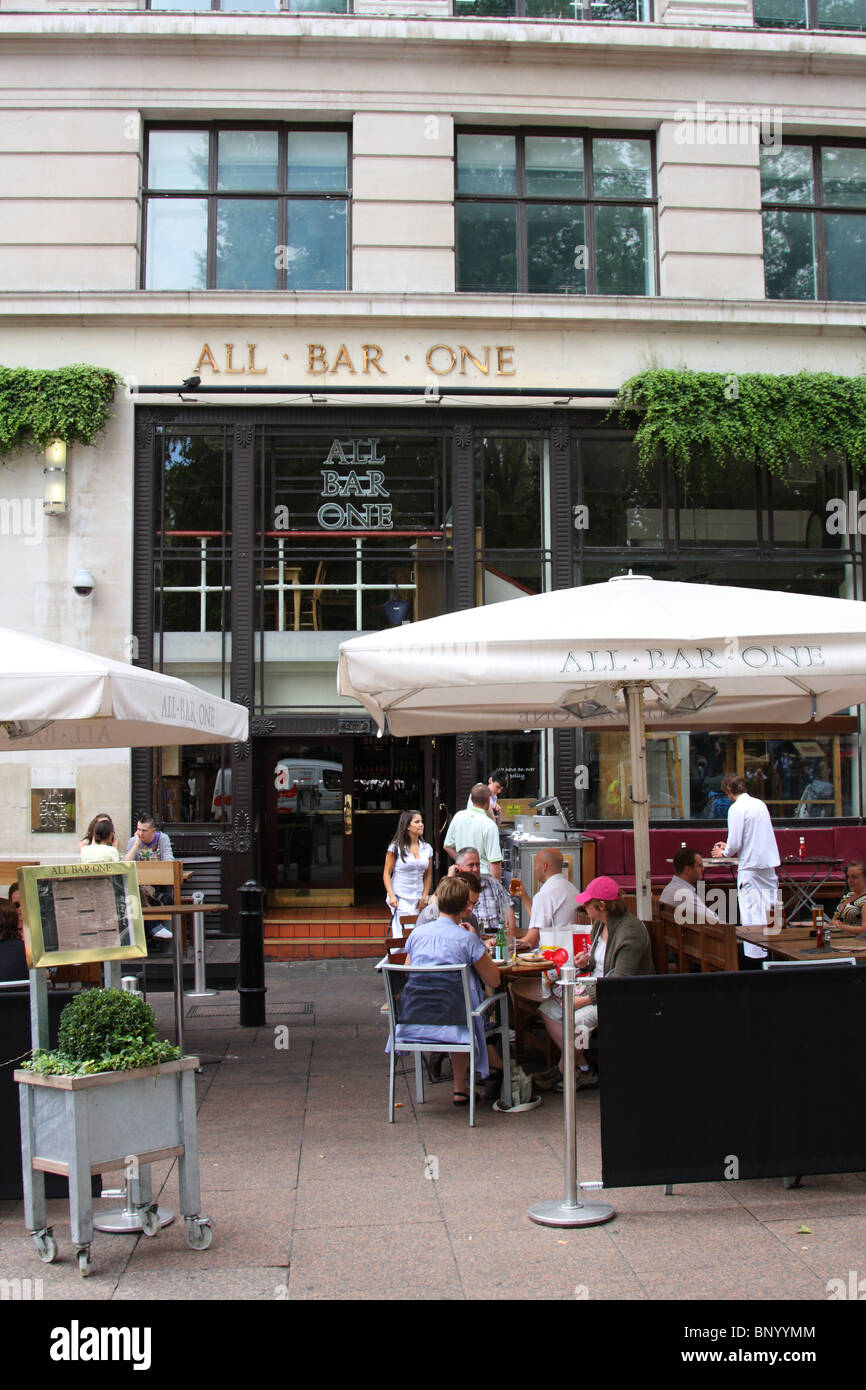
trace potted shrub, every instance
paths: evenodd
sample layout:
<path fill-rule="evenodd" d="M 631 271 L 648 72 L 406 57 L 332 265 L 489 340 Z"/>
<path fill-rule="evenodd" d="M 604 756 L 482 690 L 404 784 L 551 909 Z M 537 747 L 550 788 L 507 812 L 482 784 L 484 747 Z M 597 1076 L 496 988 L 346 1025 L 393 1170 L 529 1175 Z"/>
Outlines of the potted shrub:
<path fill-rule="evenodd" d="M 199 1215 L 198 1155 L 194 1081 L 198 1058 L 184 1057 L 176 1046 L 157 1039 L 153 1010 L 138 995 L 115 989 L 94 989 L 81 992 L 62 1012 L 57 1049 L 36 1051 L 31 1062 L 14 1074 L 20 1088 L 23 1173 L 26 1223 L 41 1259 L 51 1262 L 58 1252 L 51 1229 L 45 1226 L 44 1171 L 69 1175 L 71 1228 L 81 1275 L 89 1273 L 93 1225 L 89 1186 L 91 1173 L 127 1165 L 132 1157 L 142 1169 L 159 1157 L 179 1157 L 180 1206 L 187 1225 L 187 1238 L 192 1248 L 205 1249 L 213 1239 L 209 1221 Z M 148 1200 L 140 1207 L 145 1234 L 158 1234 L 155 1206 Z M 149 1190 L 149 1170 L 143 1185 Z"/>

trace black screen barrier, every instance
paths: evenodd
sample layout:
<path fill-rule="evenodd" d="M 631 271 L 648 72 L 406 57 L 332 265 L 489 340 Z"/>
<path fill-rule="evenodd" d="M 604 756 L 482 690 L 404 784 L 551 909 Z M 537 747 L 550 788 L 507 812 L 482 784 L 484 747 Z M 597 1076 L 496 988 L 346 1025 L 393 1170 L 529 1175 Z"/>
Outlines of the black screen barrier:
<path fill-rule="evenodd" d="M 602 1166 L 605 1187 L 866 1171 L 866 1108 L 862 1101 L 866 1030 L 866 968 L 807 966 L 788 970 L 600 980 L 598 987 L 600 1025 Z"/>

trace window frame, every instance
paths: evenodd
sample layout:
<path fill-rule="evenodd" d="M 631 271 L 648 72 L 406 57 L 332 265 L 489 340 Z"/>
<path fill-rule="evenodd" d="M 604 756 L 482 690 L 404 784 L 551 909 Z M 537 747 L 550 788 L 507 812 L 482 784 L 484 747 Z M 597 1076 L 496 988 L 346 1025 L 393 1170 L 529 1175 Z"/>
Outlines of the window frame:
<path fill-rule="evenodd" d="M 479 11 L 473 14 L 457 10 L 458 0 L 452 0 L 452 16 L 459 19 L 472 19 L 477 18 L 487 20 L 495 19 L 500 20 L 519 19 L 531 22 L 588 23 L 652 23 L 655 19 L 653 0 L 634 0 L 636 11 L 645 7 L 648 13 L 646 17 L 636 14 L 634 19 L 625 19 L 621 17 L 600 19 L 592 15 L 593 0 L 581 0 L 581 13 L 569 17 L 549 15 L 527 14 L 526 0 L 514 0 L 514 13 L 510 15 L 501 15 Z"/>
<path fill-rule="evenodd" d="M 762 258 L 764 262 L 764 299 L 773 302 L 866 303 L 866 292 L 862 299 L 852 300 L 830 299 L 828 294 L 829 286 L 825 216 L 841 214 L 862 216 L 866 225 L 866 196 L 862 205 L 842 204 L 829 204 L 824 201 L 824 186 L 821 153 L 822 148 L 857 148 L 866 152 L 866 140 L 862 139 L 815 136 L 801 136 L 782 141 L 782 148 L 807 147 L 811 150 L 814 202 L 765 202 L 762 192 L 761 206 L 762 224 Z M 768 212 L 799 212 L 812 214 L 814 218 L 814 261 L 816 294 L 808 299 L 788 300 L 767 294 L 766 273 L 766 258 L 763 247 L 764 215 Z"/>
<path fill-rule="evenodd" d="M 353 158 L 351 125 L 338 122 L 232 121 L 156 121 L 145 124 L 142 175 L 142 209 L 140 289 L 148 290 L 148 222 L 151 202 L 175 199 L 207 201 L 206 253 L 207 258 L 206 285 L 197 289 L 152 290 L 156 293 L 202 293 L 217 290 L 254 294 L 319 293 L 343 293 L 351 290 L 352 204 L 352 176 Z M 217 284 L 217 207 L 220 199 L 277 202 L 276 246 L 287 245 L 288 201 L 342 202 L 346 209 L 345 283 L 342 288 L 325 291 L 317 289 L 286 289 L 286 266 L 276 267 L 276 286 L 267 290 L 234 290 Z M 306 131 L 319 133 L 336 132 L 347 136 L 346 192 L 306 192 L 288 188 L 288 135 Z M 244 191 L 218 188 L 218 143 L 221 132 L 277 132 L 277 189 Z M 206 189 L 158 189 L 148 185 L 150 136 L 160 131 L 205 131 L 208 136 L 208 185 Z"/>
<path fill-rule="evenodd" d="M 597 290 L 596 243 L 593 211 L 599 207 L 651 208 L 653 216 L 652 292 L 644 295 L 623 295 L 628 298 L 650 299 L 659 297 L 660 277 L 658 224 L 658 178 L 655 131 L 647 130 L 562 126 L 524 126 L 511 128 L 507 126 L 459 125 L 454 132 L 455 294 L 528 294 L 534 296 L 544 294 L 585 298 L 595 295 L 614 298 L 618 293 Z M 517 285 L 514 289 L 492 290 L 462 289 L 459 285 L 460 256 L 457 207 L 466 204 L 514 204 L 517 210 L 517 237 L 516 241 Z M 529 269 L 526 211 L 532 205 L 578 206 L 584 209 L 584 234 L 587 251 L 586 286 L 584 290 L 535 291 L 528 289 Z M 647 198 L 601 198 L 594 195 L 592 171 L 592 139 L 644 140 L 650 145 L 651 196 Z M 458 139 L 462 135 L 512 136 L 516 141 L 515 169 L 517 188 L 514 194 L 461 194 L 458 189 Z M 577 138 L 583 140 L 584 193 L 583 197 L 526 194 L 525 141 L 534 137 Z"/>
<path fill-rule="evenodd" d="M 866 25 L 848 26 L 839 27 L 819 23 L 818 12 L 818 6 L 819 0 L 805 0 L 804 7 L 804 14 L 805 22 L 801 24 L 778 19 L 760 20 L 753 18 L 754 27 L 767 30 L 792 30 L 796 32 L 841 33 L 861 33 L 866 32 Z"/>
<path fill-rule="evenodd" d="M 255 14 L 269 15 L 274 14 L 322 14 L 329 17 L 353 13 L 354 0 L 345 0 L 345 10 L 329 10 L 309 9 L 291 10 L 285 1 L 268 6 L 263 4 L 260 10 L 224 10 L 219 0 L 210 0 L 209 5 L 201 8 L 184 5 L 179 1 L 168 8 L 153 9 L 152 0 L 146 0 L 145 7 L 146 12 L 157 14 L 188 13 L 206 14 L 211 13 L 242 14 L 250 15 Z"/>

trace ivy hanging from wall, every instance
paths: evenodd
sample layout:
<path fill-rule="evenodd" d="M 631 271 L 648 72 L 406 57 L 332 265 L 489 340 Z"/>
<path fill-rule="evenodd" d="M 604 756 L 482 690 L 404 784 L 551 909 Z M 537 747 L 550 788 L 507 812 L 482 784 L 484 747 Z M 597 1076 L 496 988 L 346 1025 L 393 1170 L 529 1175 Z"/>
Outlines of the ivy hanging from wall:
<path fill-rule="evenodd" d="M 792 375 L 718 373 L 657 369 L 636 375 L 624 383 L 610 413 L 618 412 L 621 423 L 634 425 L 639 467 L 644 472 L 659 461 L 666 461 L 689 485 L 699 485 L 732 466 L 760 465 L 776 476 L 788 477 L 794 464 L 811 466 L 834 455 L 847 460 L 857 474 L 866 467 L 866 377 L 853 378 L 805 371 Z"/>
<path fill-rule="evenodd" d="M 77 364 L 53 370 L 0 367 L 0 459 L 30 447 L 38 453 L 54 440 L 90 445 L 105 428 L 116 388 L 122 379 L 112 370 Z"/>

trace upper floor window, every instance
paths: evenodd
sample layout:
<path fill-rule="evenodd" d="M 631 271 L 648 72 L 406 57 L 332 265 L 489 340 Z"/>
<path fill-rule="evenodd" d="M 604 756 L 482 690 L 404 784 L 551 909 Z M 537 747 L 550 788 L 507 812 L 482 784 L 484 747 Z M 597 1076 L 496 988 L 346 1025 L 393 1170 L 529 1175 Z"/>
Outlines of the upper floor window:
<path fill-rule="evenodd" d="M 804 141 L 761 150 L 765 277 L 767 298 L 835 300 L 866 300 L 866 146 L 843 142 Z"/>
<path fill-rule="evenodd" d="M 656 294 L 655 181 L 652 139 L 648 136 L 606 135 L 560 131 L 517 134 L 472 130 L 457 134 L 456 192 L 457 291 L 649 295 Z"/>
<path fill-rule="evenodd" d="M 789 27 L 803 29 L 866 30 L 866 0 L 754 0 L 754 23 L 761 27 Z"/>
<path fill-rule="evenodd" d="M 651 18 L 651 0 L 454 0 L 454 16 L 508 17 L 617 22 L 649 22 Z"/>
<path fill-rule="evenodd" d="M 347 131 L 328 128 L 201 126 L 153 127 L 148 131 L 146 157 L 144 286 L 149 289 L 344 290 L 348 284 L 347 231 L 349 195 L 349 137 Z"/>
<path fill-rule="evenodd" d="M 254 13 L 279 11 L 291 13 L 347 13 L 349 9 L 348 0 L 269 0 L 225 0 L 147 0 L 147 8 L 153 11 L 213 11 Z"/>

